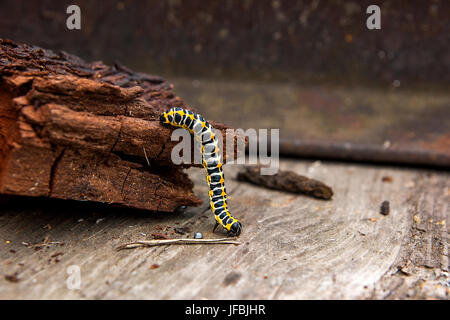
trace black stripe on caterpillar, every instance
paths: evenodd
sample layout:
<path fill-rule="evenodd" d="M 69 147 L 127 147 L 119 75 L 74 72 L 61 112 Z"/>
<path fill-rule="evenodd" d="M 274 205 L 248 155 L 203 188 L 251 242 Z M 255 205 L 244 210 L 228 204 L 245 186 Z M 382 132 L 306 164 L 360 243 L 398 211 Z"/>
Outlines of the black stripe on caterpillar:
<path fill-rule="evenodd" d="M 206 180 L 209 186 L 210 206 L 216 220 L 216 224 L 213 231 L 219 224 L 228 231 L 231 236 L 237 236 L 241 233 L 242 226 L 240 222 L 230 214 L 227 205 L 227 199 L 226 190 L 224 182 L 224 175 L 222 167 L 221 154 L 212 126 L 201 116 L 191 111 L 178 107 L 174 107 L 161 114 L 160 119 L 161 123 L 183 128 L 189 131 L 201 144 L 202 163 L 206 171 Z"/>

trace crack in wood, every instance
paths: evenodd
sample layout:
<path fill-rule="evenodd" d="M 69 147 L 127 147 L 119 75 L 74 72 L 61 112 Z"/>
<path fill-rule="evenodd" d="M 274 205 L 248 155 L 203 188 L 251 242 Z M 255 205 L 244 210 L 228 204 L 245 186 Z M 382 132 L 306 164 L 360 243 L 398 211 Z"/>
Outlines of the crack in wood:
<path fill-rule="evenodd" d="M 53 163 L 52 164 L 50 169 L 49 186 L 48 196 L 50 197 L 52 194 L 54 186 L 54 182 L 57 168 L 60 162 L 63 157 L 66 150 L 66 148 L 64 148 L 56 157 Z"/>
<path fill-rule="evenodd" d="M 132 169 L 130 167 L 129 169 L 122 184 L 121 191 L 120 193 L 123 197 L 123 193 L 125 185 L 125 184 Z"/>
<path fill-rule="evenodd" d="M 157 154 L 156 159 L 157 160 L 159 160 L 160 157 L 164 151 L 167 143 L 168 143 L 169 139 L 168 137 L 165 142 L 162 145 L 160 152 Z"/>
<path fill-rule="evenodd" d="M 119 121 L 120 125 L 117 136 L 115 140 L 110 149 L 109 153 L 113 153 L 116 146 L 120 139 L 122 134 L 123 124 L 121 120 Z"/>

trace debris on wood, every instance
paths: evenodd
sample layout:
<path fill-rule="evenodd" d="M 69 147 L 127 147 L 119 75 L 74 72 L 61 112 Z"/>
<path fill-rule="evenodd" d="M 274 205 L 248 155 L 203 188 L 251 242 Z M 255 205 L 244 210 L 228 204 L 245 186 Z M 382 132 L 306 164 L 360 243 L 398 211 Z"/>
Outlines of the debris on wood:
<path fill-rule="evenodd" d="M 203 239 L 203 234 L 200 232 L 195 232 L 194 235 L 194 239 Z"/>
<path fill-rule="evenodd" d="M 60 256 L 64 254 L 63 252 L 57 252 L 53 254 L 49 257 L 54 258 Z"/>
<path fill-rule="evenodd" d="M 15 274 L 10 275 L 6 275 L 4 276 L 5 280 L 9 281 L 10 282 L 18 282 L 21 280 L 18 277 L 18 272 L 13 273 Z"/>
<path fill-rule="evenodd" d="M 153 233 L 150 235 L 154 238 L 152 239 L 169 239 L 171 238 L 166 235 L 162 233 Z"/>
<path fill-rule="evenodd" d="M 150 265 L 149 269 L 152 270 L 152 269 L 156 269 L 160 267 L 159 264 L 155 264 L 157 263 Z"/>
<path fill-rule="evenodd" d="M 130 249 L 143 246 L 148 247 L 164 245 L 169 245 L 176 244 L 180 245 L 201 244 L 233 244 L 238 245 L 241 243 L 232 239 L 234 238 L 205 239 L 185 239 L 181 238 L 179 239 L 175 239 L 153 240 L 146 240 L 127 243 L 120 246 L 115 249 L 117 250 Z"/>
<path fill-rule="evenodd" d="M 299 175 L 292 171 L 280 171 L 274 175 L 260 175 L 261 166 L 246 166 L 238 172 L 237 179 L 241 181 L 245 181 L 261 186 L 272 189 L 296 193 L 305 194 L 320 199 L 328 200 L 332 198 L 333 194 L 332 188 L 326 185 L 320 181 Z"/>
<path fill-rule="evenodd" d="M 76 56 L 63 52 L 57 52 L 0 39 L 0 194 L 91 201 L 142 209 L 171 212 L 181 206 L 198 206 L 202 202 L 193 192 L 193 184 L 179 166 L 175 166 L 170 159 L 172 149 L 178 142 L 170 140 L 173 129 L 162 126 L 159 121 L 159 114 L 170 107 L 181 107 L 190 109 L 173 91 L 173 86 L 159 77 L 136 73 L 118 64 L 109 66 L 100 61 L 88 63 Z M 226 125 L 210 122 L 225 135 Z M 225 162 L 228 155 L 224 152 Z"/>
<path fill-rule="evenodd" d="M 232 271 L 224 278 L 223 283 L 224 286 L 228 286 L 230 285 L 235 284 L 241 279 L 242 275 L 240 272 Z"/>
<path fill-rule="evenodd" d="M 382 182 L 384 182 L 391 183 L 393 180 L 394 179 L 390 176 L 383 176 L 382 178 Z"/>
<path fill-rule="evenodd" d="M 33 244 L 26 242 L 22 242 L 22 245 L 26 246 L 28 248 L 34 248 L 35 250 L 39 250 L 45 247 L 48 248 L 54 245 L 63 245 L 65 244 L 59 241 L 50 241 L 48 236 L 40 243 Z"/>
<path fill-rule="evenodd" d="M 390 205 L 389 201 L 383 201 L 380 207 L 380 214 L 385 215 L 385 216 L 389 215 L 390 211 Z"/>
<path fill-rule="evenodd" d="M 174 230 L 177 234 L 184 235 L 187 233 L 188 233 L 192 230 L 188 227 L 186 226 L 184 227 L 175 227 Z"/>

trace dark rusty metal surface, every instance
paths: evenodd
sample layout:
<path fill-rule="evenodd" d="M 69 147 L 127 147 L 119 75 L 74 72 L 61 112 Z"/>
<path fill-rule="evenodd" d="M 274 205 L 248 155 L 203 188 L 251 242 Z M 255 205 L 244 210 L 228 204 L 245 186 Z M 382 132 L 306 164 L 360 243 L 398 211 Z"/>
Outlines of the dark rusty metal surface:
<path fill-rule="evenodd" d="M 359 144 L 348 142 L 305 141 L 300 139 L 282 139 L 280 142 L 280 152 L 282 155 L 306 157 L 322 159 L 331 159 L 346 160 L 366 162 L 373 162 L 414 165 L 422 165 L 444 167 L 450 167 L 450 156 L 448 148 L 435 149 L 427 148 L 432 145 L 423 145 L 421 149 L 413 144 L 386 148 L 382 146 L 367 144 Z M 446 143 L 450 141 L 449 137 Z"/>
<path fill-rule="evenodd" d="M 448 69 L 450 2 L 443 0 L 426 1 L 370 0 L 321 1 L 315 0 L 260 0 L 256 1 L 220 0 L 135 1 L 131 0 L 113 1 L 78 0 L 82 15 L 81 30 L 68 30 L 65 25 L 67 17 L 66 7 L 76 3 L 71 0 L 55 0 L 33 1 L 0 1 L 0 19 L 1 37 L 32 44 L 55 50 L 64 50 L 78 55 L 89 61 L 102 60 L 109 64 L 118 59 L 134 69 L 167 76 L 183 74 L 222 77 L 298 80 L 305 81 L 331 79 L 336 82 L 368 83 L 387 84 L 396 80 L 440 84 L 444 81 L 450 81 Z M 368 30 L 366 26 L 366 8 L 373 4 L 379 4 L 382 16 L 381 30 Z"/>
<path fill-rule="evenodd" d="M 226 122 L 236 128 L 280 128 L 280 155 L 360 161 L 393 163 L 450 167 L 450 94 L 446 91 L 426 89 L 416 90 L 401 87 L 371 88 L 363 87 L 313 86 L 305 86 L 289 83 L 234 82 L 194 79 L 174 79 L 175 87 L 188 104 L 194 105 L 201 112 L 211 118 Z"/>

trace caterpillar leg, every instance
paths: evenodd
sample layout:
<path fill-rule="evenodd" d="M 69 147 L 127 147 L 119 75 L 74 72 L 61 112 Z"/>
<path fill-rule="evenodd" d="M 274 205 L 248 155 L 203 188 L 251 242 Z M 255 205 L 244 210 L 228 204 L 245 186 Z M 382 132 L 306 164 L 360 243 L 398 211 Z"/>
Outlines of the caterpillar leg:
<path fill-rule="evenodd" d="M 232 236 L 239 236 L 241 232 L 242 226 L 240 222 L 238 221 L 231 226 L 229 231 L 228 232 L 229 235 Z M 215 232 L 216 229 L 220 224 L 216 221 L 215 225 L 212 232 Z"/>
<path fill-rule="evenodd" d="M 224 180 L 224 176 L 222 166 L 220 150 L 212 127 L 203 117 L 188 110 L 177 107 L 172 108 L 160 115 L 160 121 L 164 124 L 168 124 L 185 129 L 192 133 L 201 144 L 201 150 L 204 167 L 206 171 L 206 180 L 209 187 L 210 207 L 215 217 L 216 221 L 213 231 L 213 233 L 219 224 L 232 236 L 236 236 L 240 235 L 242 228 L 241 223 L 229 213 L 227 206 L 227 198 Z"/>

